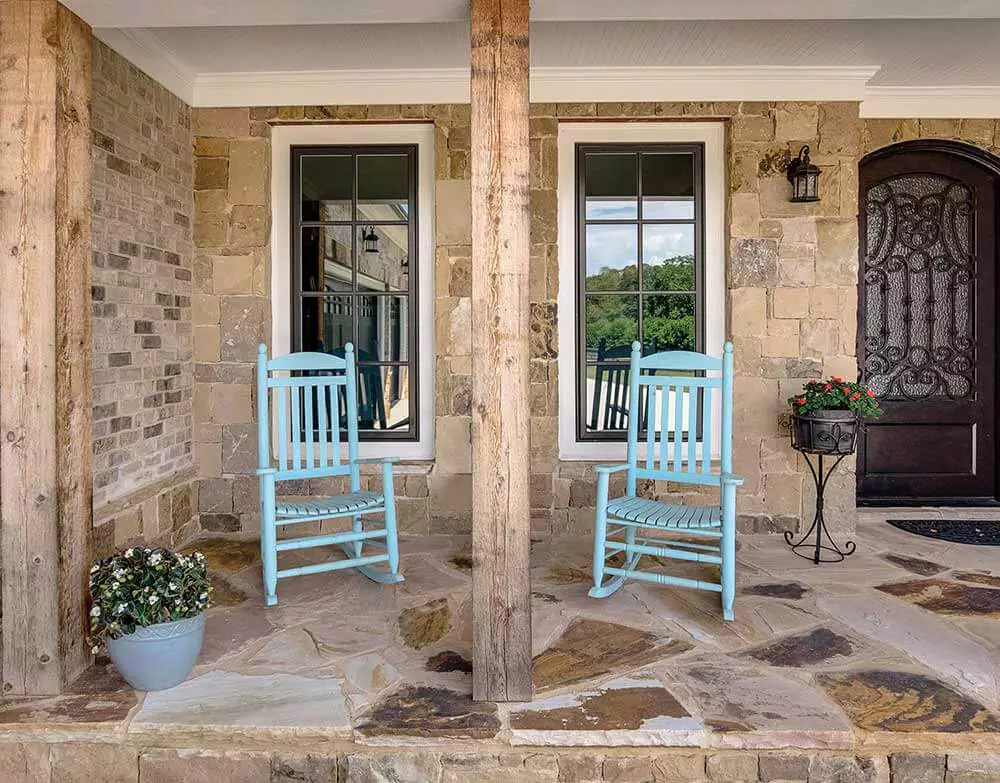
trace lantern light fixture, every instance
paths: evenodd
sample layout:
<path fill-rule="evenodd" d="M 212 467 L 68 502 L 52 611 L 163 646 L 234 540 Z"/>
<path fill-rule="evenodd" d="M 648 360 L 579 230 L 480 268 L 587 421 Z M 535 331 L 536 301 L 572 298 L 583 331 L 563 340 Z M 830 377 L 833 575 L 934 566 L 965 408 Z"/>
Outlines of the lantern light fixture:
<path fill-rule="evenodd" d="M 378 253 L 379 249 L 378 247 L 379 239 L 378 235 L 375 232 L 375 227 L 371 225 L 362 228 L 362 236 L 364 251 L 367 253 Z"/>
<path fill-rule="evenodd" d="M 818 186 L 818 178 L 821 172 L 819 168 L 810 161 L 808 145 L 803 145 L 797 158 L 793 159 L 787 166 L 787 177 L 792 186 L 792 196 L 790 200 L 798 203 L 819 201 Z"/>

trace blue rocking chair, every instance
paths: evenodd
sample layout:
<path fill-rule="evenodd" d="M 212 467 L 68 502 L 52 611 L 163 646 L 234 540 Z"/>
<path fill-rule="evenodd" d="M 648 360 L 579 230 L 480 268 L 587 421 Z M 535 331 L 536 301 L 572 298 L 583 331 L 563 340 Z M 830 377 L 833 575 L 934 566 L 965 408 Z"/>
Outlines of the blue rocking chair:
<path fill-rule="evenodd" d="M 662 352 L 642 358 L 640 342 L 632 345 L 629 379 L 627 463 L 596 466 L 598 481 L 591 597 L 604 598 L 616 592 L 627 579 L 720 592 L 724 619 L 732 621 L 735 590 L 735 521 L 736 487 L 744 482 L 732 473 L 733 344 L 726 342 L 722 359 L 687 351 Z M 636 496 L 638 478 L 719 487 L 720 505 L 707 507 L 668 504 Z M 642 556 L 646 555 L 720 565 L 721 583 L 676 577 L 636 569 Z M 712 395 L 718 390 L 721 394 L 721 472 L 713 472 L 711 459 Z M 625 496 L 609 500 L 610 474 L 627 471 Z M 640 422 L 645 423 L 645 459 L 638 460 Z M 639 538 L 636 531 L 656 530 L 657 538 Z M 625 563 L 613 565 L 607 561 L 623 552 Z M 663 375 L 664 370 L 680 374 Z"/>
<path fill-rule="evenodd" d="M 399 566 L 392 465 L 398 458 L 359 459 L 356 372 L 353 345 L 347 343 L 343 358 L 323 353 L 302 352 L 268 360 L 266 345 L 258 346 L 257 382 L 258 454 L 261 512 L 261 552 L 266 604 L 276 605 L 278 578 L 354 568 L 378 583 L 389 584 L 403 581 Z M 350 493 L 291 502 L 276 497 L 276 482 L 284 480 L 350 476 Z M 278 552 L 340 544 L 348 558 L 278 570 Z M 279 526 L 347 517 L 352 519 L 352 530 L 345 532 L 277 540 Z M 382 492 L 361 491 L 360 466 L 366 463 L 382 463 Z M 365 529 L 363 515 L 383 513 L 385 522 Z M 274 417 L 277 467 L 272 467 L 271 434 L 272 413 Z M 347 429 L 347 461 L 342 461 L 341 420 Z M 363 549 L 365 542 L 381 551 L 365 554 Z M 372 567 L 386 562 L 388 570 Z"/>

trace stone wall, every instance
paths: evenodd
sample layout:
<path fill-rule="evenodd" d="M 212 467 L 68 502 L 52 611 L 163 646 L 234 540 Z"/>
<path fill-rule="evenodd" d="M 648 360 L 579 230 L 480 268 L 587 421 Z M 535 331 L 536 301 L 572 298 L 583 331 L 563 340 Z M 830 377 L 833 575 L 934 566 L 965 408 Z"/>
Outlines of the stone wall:
<path fill-rule="evenodd" d="M 194 461 L 192 445 L 193 349 L 191 294 L 193 253 L 193 142 L 190 107 L 95 38 L 93 45 L 92 151 L 93 155 L 93 246 L 94 500 L 98 542 L 124 542 L 135 537 L 156 538 L 184 522 L 175 513 L 141 513 L 151 491 L 172 493 L 173 486 L 189 483 Z"/>
<path fill-rule="evenodd" d="M 557 134 L 559 121 L 588 118 L 725 120 L 728 130 L 729 239 L 727 317 L 736 352 L 735 470 L 747 479 L 739 495 L 739 527 L 746 532 L 795 528 L 803 517 L 810 519 L 814 497 L 806 466 L 788 446 L 786 399 L 809 378 L 829 374 L 856 375 L 857 163 L 865 150 L 918 135 L 957 137 L 992 148 L 996 141 L 995 121 L 861 121 L 856 103 L 722 103 L 534 104 L 531 108 L 531 328 L 532 519 L 537 534 L 587 533 L 592 527 L 595 488 L 591 464 L 558 460 L 557 425 Z M 253 346 L 269 334 L 269 131 L 274 122 L 425 120 L 436 129 L 436 257 L 419 260 L 425 270 L 433 263 L 435 279 L 436 462 L 404 465 L 397 488 L 403 529 L 408 532 L 468 531 L 471 517 L 470 434 L 470 269 L 469 108 L 463 105 L 252 108 L 196 110 L 197 159 L 195 228 L 196 432 L 203 527 L 216 531 L 257 530 L 252 393 Z M 821 170 L 821 202 L 791 204 L 785 166 L 806 142 Z M 827 518 L 836 530 L 854 527 L 854 463 L 846 460 L 827 488 Z M 698 493 L 660 485 L 642 488 L 662 498 L 698 499 Z M 322 492 L 321 483 L 287 488 L 294 493 Z"/>
<path fill-rule="evenodd" d="M 462 783 L 466 781 L 516 781 L 523 783 L 630 783 L 634 781 L 705 783 L 829 783 L 834 780 L 843 783 L 987 783 L 1000 777 L 1000 758 L 996 753 L 866 752 L 862 755 L 794 750 L 762 751 L 745 750 L 704 752 L 692 749 L 587 748 L 553 752 L 550 748 L 487 748 L 400 750 L 342 749 L 338 752 L 320 748 L 240 749 L 219 750 L 144 747 L 115 743 L 63 742 L 51 745 L 38 742 L 0 742 L 0 778 L 11 783 L 100 780 L 121 783 L 224 780 L 239 783 L 363 783 L 391 780 L 433 783 Z"/>
<path fill-rule="evenodd" d="M 401 530 L 413 533 L 467 531 L 471 515 L 470 378 L 471 363 L 470 318 L 469 106 L 390 107 L 298 107 L 196 110 L 193 118 L 196 135 L 194 309 L 195 331 L 195 441 L 200 480 L 198 508 L 203 529 L 214 532 L 257 531 L 259 527 L 253 387 L 256 345 L 270 335 L 270 123 L 342 120 L 425 120 L 436 124 L 437 257 L 418 259 L 422 270 L 434 269 L 436 284 L 436 323 L 421 326 L 436 329 L 436 422 L 421 423 L 436 429 L 438 464 L 415 463 L 398 466 L 396 488 Z M 285 491 L 299 495 L 330 490 L 330 482 L 286 482 Z"/>

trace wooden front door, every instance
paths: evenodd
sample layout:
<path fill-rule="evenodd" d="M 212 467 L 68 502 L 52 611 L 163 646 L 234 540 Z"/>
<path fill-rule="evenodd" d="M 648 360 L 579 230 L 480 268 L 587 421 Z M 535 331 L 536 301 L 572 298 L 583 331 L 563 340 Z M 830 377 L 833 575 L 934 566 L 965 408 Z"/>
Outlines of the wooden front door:
<path fill-rule="evenodd" d="M 997 498 L 996 453 L 996 291 L 998 176 L 996 162 L 980 151 L 956 143 L 927 141 L 895 145 L 863 159 L 860 174 L 860 238 L 858 358 L 861 375 L 884 400 L 885 416 L 868 423 L 858 445 L 858 498 L 862 504 L 993 504 Z"/>

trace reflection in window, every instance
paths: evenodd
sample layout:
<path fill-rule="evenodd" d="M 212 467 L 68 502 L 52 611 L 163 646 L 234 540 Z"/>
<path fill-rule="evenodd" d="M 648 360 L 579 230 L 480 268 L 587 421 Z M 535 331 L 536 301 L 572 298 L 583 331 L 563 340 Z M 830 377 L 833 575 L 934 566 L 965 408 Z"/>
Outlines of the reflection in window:
<path fill-rule="evenodd" d="M 578 282 L 582 298 L 578 331 L 583 359 L 578 370 L 578 436 L 622 439 L 627 428 L 628 365 L 633 340 L 640 340 L 645 354 L 668 350 L 699 350 L 701 329 L 699 320 L 700 280 L 703 267 L 700 206 L 702 173 L 702 146 L 693 144 L 662 144 L 654 145 L 577 145 L 578 204 Z"/>
<path fill-rule="evenodd" d="M 415 229 L 416 148 L 408 147 L 334 147 L 293 148 L 293 201 L 299 205 L 298 218 L 293 228 L 295 299 L 295 349 L 343 355 L 346 342 L 354 343 L 358 367 L 358 417 L 362 438 L 417 439 L 416 367 L 413 349 L 416 344 L 415 299 Z"/>

